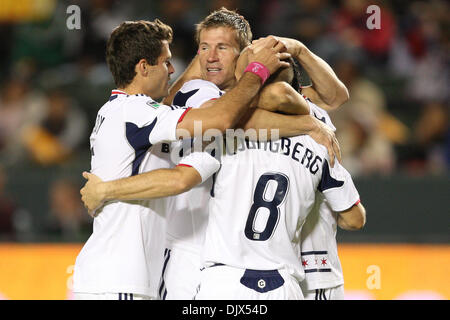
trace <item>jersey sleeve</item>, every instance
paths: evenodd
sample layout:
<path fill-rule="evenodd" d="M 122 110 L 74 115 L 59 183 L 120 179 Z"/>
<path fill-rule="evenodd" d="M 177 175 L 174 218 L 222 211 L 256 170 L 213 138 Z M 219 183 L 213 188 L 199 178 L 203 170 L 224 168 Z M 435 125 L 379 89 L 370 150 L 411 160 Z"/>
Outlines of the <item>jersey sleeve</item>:
<path fill-rule="evenodd" d="M 210 100 L 214 99 L 218 99 L 223 93 L 217 86 L 210 82 L 202 80 L 193 80 L 186 82 L 176 94 L 173 101 L 173 104 L 178 106 L 187 107 L 199 108 L 202 104 Z"/>
<path fill-rule="evenodd" d="M 328 202 L 333 211 L 340 212 L 348 209 L 359 202 L 360 197 L 351 177 L 347 170 L 338 162 L 336 162 L 334 168 L 330 168 L 327 160 L 325 160 L 323 167 L 321 180 L 319 184 L 318 189 L 323 195 Z"/>
<path fill-rule="evenodd" d="M 190 109 L 182 108 L 175 108 L 160 104 L 147 97 L 138 97 L 129 101 L 125 109 L 125 124 L 127 140 L 133 148 L 142 150 L 160 142 L 168 142 L 177 140 L 176 133 L 177 124 L 181 121 L 186 113 Z"/>
<path fill-rule="evenodd" d="M 336 131 L 336 129 L 331 120 L 331 119 L 328 114 L 327 111 L 321 108 L 315 104 L 308 98 L 304 96 L 310 108 L 310 115 L 323 122 L 327 125 L 334 131 Z"/>
<path fill-rule="evenodd" d="M 192 167 L 197 170 L 200 175 L 202 179 L 202 182 L 206 181 L 209 177 L 219 170 L 220 166 L 219 161 L 212 156 L 207 152 L 193 152 L 180 160 L 179 166 L 187 166 Z"/>

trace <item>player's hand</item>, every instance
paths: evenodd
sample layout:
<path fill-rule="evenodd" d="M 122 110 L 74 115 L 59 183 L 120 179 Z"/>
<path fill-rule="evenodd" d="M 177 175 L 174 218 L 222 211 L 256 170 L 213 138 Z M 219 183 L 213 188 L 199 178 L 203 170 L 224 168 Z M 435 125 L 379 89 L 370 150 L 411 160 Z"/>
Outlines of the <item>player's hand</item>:
<path fill-rule="evenodd" d="M 299 56 L 302 50 L 307 47 L 304 44 L 298 40 L 295 39 L 271 35 L 265 38 L 260 38 L 256 40 L 252 41 L 252 45 L 254 45 L 258 47 L 261 46 L 260 42 L 264 39 L 268 38 L 272 38 L 279 42 L 283 43 L 284 47 L 286 48 L 286 52 L 290 53 L 291 55 L 295 57 Z"/>
<path fill-rule="evenodd" d="M 273 73 L 281 67 L 289 67 L 289 63 L 286 61 L 282 61 L 288 59 L 291 55 L 287 53 L 284 44 L 280 42 L 273 38 L 266 38 L 261 40 L 256 46 L 250 45 L 248 51 L 248 63 L 257 62 L 263 64 L 269 71 L 271 75 Z"/>
<path fill-rule="evenodd" d="M 308 133 L 312 139 L 313 139 L 318 143 L 325 146 L 328 152 L 331 167 L 334 167 L 335 159 L 336 157 L 341 164 L 341 153 L 339 143 L 336 137 L 334 132 L 331 128 L 321 121 L 312 116 L 311 117 L 314 125 L 312 130 Z"/>
<path fill-rule="evenodd" d="M 80 190 L 81 198 L 85 206 L 88 210 L 89 215 L 92 217 L 96 217 L 99 213 L 95 211 L 103 204 L 104 200 L 101 190 L 100 186 L 103 182 L 99 177 L 91 173 L 83 172 L 83 176 L 87 181 L 83 188 Z"/>

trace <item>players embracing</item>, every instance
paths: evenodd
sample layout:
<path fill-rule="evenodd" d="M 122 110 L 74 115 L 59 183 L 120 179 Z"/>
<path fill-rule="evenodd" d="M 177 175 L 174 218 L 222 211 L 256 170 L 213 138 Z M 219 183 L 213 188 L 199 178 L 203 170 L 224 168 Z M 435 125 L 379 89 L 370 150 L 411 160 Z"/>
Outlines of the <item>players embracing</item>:
<path fill-rule="evenodd" d="M 269 147 L 262 148 L 258 141 L 241 140 L 237 153 L 221 157 L 221 168 L 213 178 L 206 178 L 196 187 L 182 194 L 164 199 L 166 228 L 164 261 L 157 293 L 160 299 L 284 299 L 318 298 L 310 292 L 342 286 L 342 273 L 337 275 L 338 281 L 328 283 L 317 280 L 324 272 L 305 268 L 306 255 L 311 252 L 326 252 L 335 259 L 328 258 L 329 263 L 338 263 L 335 235 L 335 220 L 341 226 L 358 229 L 364 225 L 365 213 L 350 176 L 338 162 L 334 163 L 333 153 L 339 154 L 337 142 L 330 133 L 334 129 L 325 110 L 315 104 L 331 109 L 339 107 L 348 97 L 347 91 L 328 65 L 299 42 L 291 39 L 269 37 L 283 45 L 310 75 L 313 86 L 301 92 L 312 97 L 315 103 L 299 94 L 299 84 L 293 73 L 282 82 L 271 79 L 252 103 L 254 108 L 246 110 L 233 127 L 264 129 L 279 129 L 281 140 L 269 142 Z M 219 105 L 235 86 L 243 70 L 235 71 L 240 54 L 251 42 L 251 31 L 247 21 L 235 12 L 222 9 L 209 15 L 197 27 L 198 54 L 183 75 L 174 85 L 165 101 L 183 107 L 206 109 Z M 107 199 L 125 200 L 162 197 L 154 191 L 161 188 L 167 177 L 153 176 L 151 182 L 141 179 L 138 174 L 133 181 L 129 178 L 105 183 L 92 176 L 83 190 L 85 203 L 91 209 Z M 264 50 L 265 39 L 256 41 L 250 47 L 252 52 Z M 114 190 L 114 194 L 94 194 L 99 187 L 107 185 Z M 316 245 L 321 236 L 328 236 L 329 242 Z M 277 110 L 300 115 L 286 115 L 262 109 Z M 173 142 L 168 150 L 176 150 L 181 142 Z M 277 143 L 280 147 L 275 153 L 271 147 Z M 327 296 L 342 299 L 341 293 Z M 315 279 L 311 282 L 309 275 L 314 273 Z M 314 221 L 309 218 L 316 211 Z M 268 78 L 260 75 L 263 83 Z M 332 209 L 320 209 L 326 205 Z M 327 148 L 317 143 L 326 144 Z"/>

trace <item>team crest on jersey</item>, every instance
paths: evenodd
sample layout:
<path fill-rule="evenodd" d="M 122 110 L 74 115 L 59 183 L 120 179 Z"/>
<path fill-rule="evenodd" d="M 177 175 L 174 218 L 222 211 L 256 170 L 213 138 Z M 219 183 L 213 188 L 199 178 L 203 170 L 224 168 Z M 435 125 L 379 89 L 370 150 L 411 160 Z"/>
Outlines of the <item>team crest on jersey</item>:
<path fill-rule="evenodd" d="M 152 100 L 150 100 L 146 102 L 146 104 L 155 109 L 157 109 L 160 105 L 160 104 Z"/>

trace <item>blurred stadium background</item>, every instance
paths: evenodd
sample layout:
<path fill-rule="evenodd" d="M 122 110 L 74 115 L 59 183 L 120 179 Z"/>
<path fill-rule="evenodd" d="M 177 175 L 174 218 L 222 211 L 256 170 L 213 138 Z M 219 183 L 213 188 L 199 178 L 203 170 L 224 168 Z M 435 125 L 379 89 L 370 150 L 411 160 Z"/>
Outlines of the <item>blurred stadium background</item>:
<path fill-rule="evenodd" d="M 343 265 L 347 299 L 450 299 L 449 190 L 450 142 L 449 119 L 450 76 L 449 69 L 449 3 L 445 1 L 298 0 L 294 1 L 258 0 L 201 1 L 185 0 L 139 1 L 97 0 L 87 1 L 24 0 L 0 0 L 0 32 L 2 43 L 0 47 L 0 299 L 71 299 L 71 279 L 75 258 L 91 231 L 91 222 L 80 200 L 79 189 L 83 184 L 81 172 L 90 168 L 89 137 L 98 108 L 106 101 L 114 85 L 104 60 L 105 43 L 112 29 L 124 20 L 159 18 L 174 28 L 173 61 L 176 71 L 172 79 L 182 72 L 196 52 L 193 26 L 212 10 L 222 6 L 237 10 L 249 20 L 255 38 L 271 34 L 297 38 L 330 64 L 349 89 L 352 100 L 331 116 L 337 128 L 345 165 L 352 174 L 368 213 L 366 228 L 357 232 L 338 231 L 339 251 Z M 371 3 L 381 7 L 381 30 L 369 30 L 366 25 L 369 15 L 365 10 Z M 80 29 L 69 30 L 66 23 L 73 12 L 66 13 L 71 4 L 79 5 L 81 15 Z"/>

